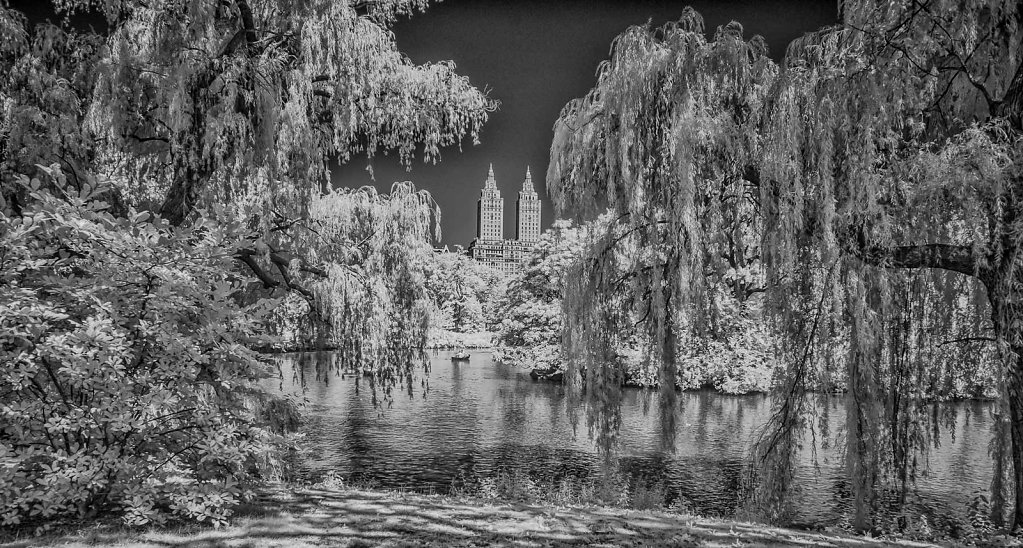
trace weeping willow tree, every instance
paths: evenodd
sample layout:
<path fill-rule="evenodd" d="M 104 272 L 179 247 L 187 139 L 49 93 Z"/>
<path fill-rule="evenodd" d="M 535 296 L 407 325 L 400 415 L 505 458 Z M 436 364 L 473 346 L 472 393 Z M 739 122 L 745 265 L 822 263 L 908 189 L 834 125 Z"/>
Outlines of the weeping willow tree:
<path fill-rule="evenodd" d="M 374 403 L 390 399 L 394 386 L 402 386 L 410 396 L 414 388 L 412 364 L 426 363 L 424 352 L 429 325 L 430 297 L 427 292 L 425 271 L 434 252 L 429 240 L 435 232 L 437 209 L 431 195 L 406 182 L 393 184 L 390 195 L 381 195 L 371 188 L 335 191 L 313 201 L 310 213 L 315 231 L 308 231 L 308 247 L 315 250 L 317 259 L 329 265 L 327 276 L 319 287 L 308 313 L 320 317 L 310 325 L 315 336 L 337 348 L 334 366 L 356 370 L 357 378 L 367 375 Z"/>
<path fill-rule="evenodd" d="M 847 330 L 848 351 L 843 360 L 849 386 L 846 459 L 856 505 L 855 525 L 868 528 L 878 492 L 895 478 L 906 485 L 908 455 L 923 448 L 925 413 L 916 403 L 944 393 L 926 381 L 937 372 L 960 375 L 998 356 L 1003 407 L 995 434 L 1011 430 L 1015 528 L 1023 525 L 1023 384 L 1015 294 L 1020 172 L 1021 24 L 1023 15 L 1017 2 L 916 5 L 910 2 L 861 2 L 847 5 L 844 25 L 809 35 L 791 44 L 771 101 L 763 133 L 766 145 L 760 164 L 769 280 L 776 287 L 806 297 L 816 293 L 833 303 L 831 318 L 823 317 L 802 335 L 808 349 L 820 348 L 841 329 Z M 785 453 L 801 429 L 796 413 L 776 416 L 774 430 L 760 447 L 761 457 L 783 471 L 792 461 Z M 996 434 L 992 518 L 999 525 L 1004 519 L 1005 450 Z M 831 265 L 829 274 L 815 276 L 802 265 Z M 789 380 L 794 395 L 803 391 L 797 374 Z M 777 300 L 783 308 L 793 300 Z"/>
<path fill-rule="evenodd" d="M 700 336 L 715 314 L 711 304 L 725 265 L 737 258 L 764 274 L 767 310 L 782 339 L 781 353 L 789 364 L 774 413 L 753 454 L 756 501 L 773 518 L 783 517 L 797 449 L 807 436 L 827 435 L 826 407 L 812 404 L 811 389 L 844 384 L 850 395 L 845 420 L 846 459 L 859 529 L 869 528 L 880 494 L 891 491 L 904 498 L 939 420 L 928 403 L 961 394 L 963 383 L 1004 383 L 999 431 L 1013 430 L 1010 466 L 1005 444 L 995 442 L 992 518 L 1002 520 L 1007 476 L 1012 468 L 1017 527 L 1023 520 L 1023 372 L 1016 304 L 1016 186 L 1020 181 L 1020 11 L 1015 2 L 971 5 L 890 1 L 847 4 L 846 23 L 806 36 L 791 45 L 780 68 L 768 58 L 761 38 L 744 39 L 738 23 L 720 27 L 708 41 L 699 15 L 687 9 L 679 22 L 657 29 L 636 26 L 618 37 L 591 93 L 566 105 L 556 125 L 547 182 L 560 212 L 591 212 L 606 206 L 620 214 L 619 222 L 591 246 L 568 297 L 565 339 L 575 372 L 585 366 L 598 374 L 571 375 L 570 388 L 587 401 L 589 423 L 604 446 L 612 443 L 618 423 L 616 369 L 604 350 L 637 312 L 646 319 L 652 365 L 660 370 L 666 440 L 674 430 L 674 385 L 680 341 Z M 993 381 L 974 377 L 987 359 L 995 362 Z"/>
<path fill-rule="evenodd" d="M 187 227 L 199 222 L 245 227 L 247 243 L 236 254 L 239 265 L 268 290 L 288 290 L 304 297 L 321 338 L 335 345 L 350 344 L 356 319 L 368 353 L 352 353 L 350 365 L 371 363 L 395 368 L 405 356 L 395 351 L 381 353 L 377 347 L 384 338 L 411 348 L 422 344 L 417 263 L 438 213 L 434 201 L 407 185 L 397 185 L 391 198 L 369 189 L 332 193 L 328 163 L 393 151 L 408 166 L 420 151 L 423 161 L 437 162 L 442 147 L 478 142 L 480 128 L 497 105 L 455 72 L 452 63 L 415 65 L 397 49 L 389 26 L 396 18 L 427 8 L 427 0 L 350 1 L 346 0 L 69 1 L 53 2 L 57 14 L 99 16 L 106 25 L 100 31 L 84 32 L 47 24 L 31 27 L 22 14 L 0 3 L 0 22 L 5 38 L 0 55 L 0 71 L 11 76 L 0 85 L 0 146 L 5 198 L 17 212 L 25 196 L 13 182 L 19 174 L 34 175 L 38 165 L 59 164 L 78 185 L 100 181 L 113 189 L 105 196 L 115 209 L 150 209 L 175 226 Z M 380 320 L 386 312 L 394 322 Z"/>
<path fill-rule="evenodd" d="M 567 277 L 564 344 L 569 361 L 565 380 L 573 397 L 586 396 L 588 424 L 604 448 L 612 447 L 618 425 L 622 367 L 614 358 L 615 336 L 628 336 L 637 320 L 647 327 L 649 367 L 658 367 L 663 431 L 668 442 L 674 431 L 678 358 L 684 342 L 705 332 L 714 312 L 712 301 L 732 261 L 741 269 L 755 264 L 757 220 L 750 214 L 760 197 L 755 186 L 755 159 L 762 145 L 757 131 L 767 93 L 778 72 L 761 39 L 743 40 L 741 25 L 733 24 L 718 29 L 708 42 L 700 15 L 688 8 L 680 20 L 657 30 L 634 26 L 616 39 L 610 60 L 601 65 L 597 86 L 585 97 L 568 103 L 556 125 L 547 184 L 558 211 L 597 214 L 606 207 L 618 214 L 605 233 L 596 235 L 577 273 Z M 745 296 L 747 290 L 737 286 L 735 291 Z"/>

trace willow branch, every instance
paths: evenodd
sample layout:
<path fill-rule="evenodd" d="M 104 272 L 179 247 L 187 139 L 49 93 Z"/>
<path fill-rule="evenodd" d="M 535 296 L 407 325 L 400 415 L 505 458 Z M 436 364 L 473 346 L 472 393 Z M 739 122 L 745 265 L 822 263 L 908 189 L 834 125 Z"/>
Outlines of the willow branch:
<path fill-rule="evenodd" d="M 966 342 L 994 342 L 997 340 L 995 338 L 987 337 L 965 337 L 956 339 L 944 341 L 937 345 L 940 347 L 949 344 L 961 343 Z"/>
<path fill-rule="evenodd" d="M 960 273 L 973 277 L 980 277 L 979 266 L 974 258 L 972 248 L 964 245 L 938 244 L 920 244 L 922 245 L 887 247 L 863 245 L 847 248 L 846 252 L 858 258 L 866 264 L 886 268 L 931 268 L 948 270 Z"/>

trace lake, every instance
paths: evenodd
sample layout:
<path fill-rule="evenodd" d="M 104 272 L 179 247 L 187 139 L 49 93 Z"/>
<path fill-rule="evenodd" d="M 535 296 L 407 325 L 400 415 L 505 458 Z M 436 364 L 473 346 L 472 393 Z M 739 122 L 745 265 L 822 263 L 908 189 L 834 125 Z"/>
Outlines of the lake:
<path fill-rule="evenodd" d="M 285 355 L 280 390 L 304 400 L 305 436 L 299 474 L 313 480 L 332 470 L 344 478 L 383 487 L 447 493 L 453 486 L 512 471 L 545 482 L 593 477 L 601 467 L 594 444 L 587 435 L 584 416 L 576 433 L 566 413 L 566 398 L 561 385 L 530 380 L 528 370 L 494 362 L 489 351 L 475 351 L 469 363 L 451 363 L 451 352 L 432 352 L 427 391 L 418 387 L 413 398 L 397 392 L 390 407 L 374 408 L 365 380 L 357 394 L 355 377 L 329 374 L 325 382 L 315 380 L 315 356 L 307 354 L 300 367 L 297 355 Z M 655 393 L 629 388 L 623 402 L 620 461 L 623 473 L 664 484 L 666 503 L 677 500 L 701 515 L 729 516 L 739 505 L 737 490 L 750 443 L 771 412 L 771 399 L 766 396 L 729 396 L 707 391 L 684 393 L 684 411 L 678 428 L 676 450 L 671 454 L 661 450 Z M 987 490 L 992 465 L 987 453 L 992 421 L 989 402 L 954 403 L 948 411 L 952 424 L 943 426 L 938 447 L 929 450 L 924 474 L 917 481 L 913 507 L 928 515 L 951 521 L 964 520 L 970 498 Z M 849 499 L 839 442 L 817 448 L 815 466 L 810 442 L 801 450 L 793 525 L 831 526 L 848 514 Z M 842 397 L 832 397 L 829 404 L 832 435 L 840 435 L 845 411 Z"/>

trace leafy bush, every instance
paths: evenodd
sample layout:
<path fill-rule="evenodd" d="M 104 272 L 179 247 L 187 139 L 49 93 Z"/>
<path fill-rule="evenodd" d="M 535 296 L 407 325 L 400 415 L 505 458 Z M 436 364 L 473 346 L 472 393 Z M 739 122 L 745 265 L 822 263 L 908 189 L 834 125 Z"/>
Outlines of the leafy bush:
<path fill-rule="evenodd" d="M 682 350 L 679 385 L 685 388 L 712 387 L 716 390 L 728 394 L 745 394 L 755 392 L 768 392 L 774 385 L 775 376 L 782 364 L 778 357 L 772 334 L 762 310 L 763 302 L 761 296 L 752 296 L 743 304 L 726 292 L 719 292 L 713 299 L 716 309 L 714 327 L 706 338 L 696 341 L 694 345 Z"/>
<path fill-rule="evenodd" d="M 542 236 L 526 269 L 510 281 L 507 293 L 498 304 L 499 316 L 503 318 L 497 333 L 500 354 L 503 361 L 543 371 L 545 375 L 556 379 L 566 368 L 562 339 L 565 285 L 570 266 L 581 259 L 583 245 L 589 233 L 607 223 L 607 218 L 603 218 L 589 224 L 574 227 L 569 221 L 559 220 Z M 753 294 L 741 303 L 731 292 L 715 285 L 713 302 L 715 321 L 703 338 L 693 337 L 689 344 L 679 348 L 678 386 L 688 389 L 711 387 L 727 394 L 741 394 L 769 391 L 780 363 L 776 357 L 774 345 L 767 321 L 762 312 L 763 298 Z M 658 372 L 642 350 L 646 343 L 642 331 L 637 328 L 630 332 L 616 334 L 615 354 L 626 385 L 655 386 L 658 382 Z M 740 281 L 743 287 L 756 286 L 755 276 L 749 272 L 732 272 L 727 275 L 729 284 Z"/>
<path fill-rule="evenodd" d="M 573 226 L 570 221 L 556 220 L 551 228 L 541 236 L 525 269 L 509 282 L 508 289 L 497 305 L 498 316 L 501 320 L 497 332 L 497 340 L 505 361 L 540 369 L 563 370 L 563 357 L 561 347 L 561 335 L 563 320 L 562 302 L 566 275 L 569 267 L 581 255 L 581 248 L 590 226 Z"/>
<path fill-rule="evenodd" d="M 262 318 L 271 302 L 240 305 L 241 283 L 233 271 L 238 228 L 201 222 L 178 230 L 144 212 L 131 212 L 126 219 L 107 214 L 101 188 L 86 184 L 74 187 L 53 171 L 53 187 L 23 177 L 18 183 L 29 200 L 17 213 L 0 202 L 0 363 L 5 364 L 0 373 L 0 525 L 9 526 L 116 510 L 128 525 L 162 522 L 170 516 L 222 524 L 243 494 L 242 483 L 258 472 L 276 437 L 261 416 L 261 403 L 269 400 L 258 383 L 272 371 L 267 362 L 247 347 L 262 341 Z"/>
<path fill-rule="evenodd" d="M 490 323 L 498 321 L 495 309 L 497 298 L 504 294 L 504 279 L 500 272 L 492 267 L 483 264 L 460 252 L 445 251 L 432 254 L 424 266 L 426 290 L 431 299 L 431 329 L 439 335 L 443 332 L 468 333 L 481 333 L 487 331 Z"/>

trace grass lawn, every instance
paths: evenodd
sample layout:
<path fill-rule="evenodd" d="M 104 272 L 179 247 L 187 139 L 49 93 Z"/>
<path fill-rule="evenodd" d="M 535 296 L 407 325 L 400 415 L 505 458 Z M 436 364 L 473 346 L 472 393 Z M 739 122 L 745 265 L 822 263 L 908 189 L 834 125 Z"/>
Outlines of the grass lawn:
<path fill-rule="evenodd" d="M 669 513 L 593 507 L 558 507 L 521 504 L 490 504 L 447 497 L 377 491 L 305 489 L 293 492 L 283 491 L 265 496 L 259 503 L 244 508 L 230 526 L 218 530 L 198 527 L 130 530 L 115 526 L 93 525 L 78 530 L 70 529 L 40 537 L 8 538 L 1 548 L 23 548 L 43 546 L 178 547 L 198 548 L 217 547 L 259 548 L 281 546 L 311 547 L 328 546 L 350 547 L 487 546 L 783 546 L 819 547 L 902 546 L 932 546 L 910 541 L 880 543 L 872 539 L 782 529 L 756 524 L 690 517 Z"/>

